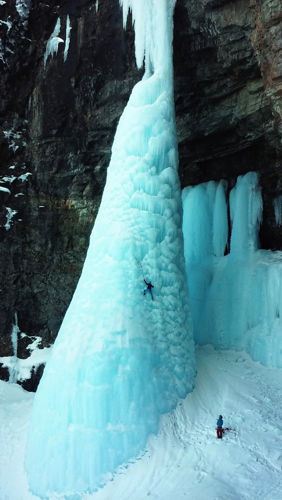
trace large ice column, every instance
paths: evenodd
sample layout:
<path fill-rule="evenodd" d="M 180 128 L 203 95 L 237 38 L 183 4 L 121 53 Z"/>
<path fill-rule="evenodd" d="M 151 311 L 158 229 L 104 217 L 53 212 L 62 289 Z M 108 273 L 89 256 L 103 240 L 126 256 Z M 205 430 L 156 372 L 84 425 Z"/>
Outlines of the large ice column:
<path fill-rule="evenodd" d="M 177 168 L 177 146 L 174 117 L 172 71 L 172 26 L 173 2 L 169 0 L 130 1 L 133 11 L 137 40 L 136 49 L 140 64 L 145 53 L 146 63 L 145 77 L 135 87 L 118 125 L 101 206 L 96 220 L 82 274 L 54 345 L 52 357 L 47 365 L 35 398 L 26 458 L 26 466 L 32 492 L 42 496 L 52 492 L 68 494 L 92 491 L 99 487 L 118 466 L 143 451 L 149 434 L 157 432 L 160 415 L 171 410 L 193 387 L 194 373 L 194 349 L 189 320 L 181 222 L 182 210 Z M 153 301 L 149 294 L 143 295 L 144 279 L 153 283 Z"/>
<path fill-rule="evenodd" d="M 230 254 L 237 257 L 241 256 L 245 257 L 258 248 L 258 230 L 261 222 L 262 210 L 262 200 L 260 191 L 260 187 L 258 183 L 258 175 L 254 172 L 249 172 L 248 174 L 238 177 L 236 185 L 230 193 L 230 211 L 232 222 L 231 247 Z"/>
<path fill-rule="evenodd" d="M 238 178 L 235 186 L 230 194 L 230 213 L 232 224 L 230 253 L 223 256 L 227 238 L 227 207 L 224 190 L 224 183 L 211 182 L 191 188 L 186 188 L 183 193 L 183 204 L 184 210 L 183 225 L 188 282 L 190 293 L 190 299 L 196 342 L 201 344 L 212 343 L 216 348 L 240 349 L 248 351 L 252 358 L 267 365 L 282 367 L 281 333 L 282 329 L 282 253 L 258 249 L 258 233 L 262 212 L 262 201 L 257 173 L 252 172 Z M 218 196 L 214 196 L 215 190 Z"/>
<path fill-rule="evenodd" d="M 202 336 L 201 324 L 202 325 L 207 292 L 213 277 L 213 264 L 215 256 L 223 257 L 227 243 L 228 229 L 227 210 L 225 190 L 225 183 L 222 181 L 218 183 L 212 181 L 193 187 L 188 187 L 183 190 L 183 220 L 184 248 L 187 270 L 189 293 L 194 329 L 195 340 L 199 343 Z"/>

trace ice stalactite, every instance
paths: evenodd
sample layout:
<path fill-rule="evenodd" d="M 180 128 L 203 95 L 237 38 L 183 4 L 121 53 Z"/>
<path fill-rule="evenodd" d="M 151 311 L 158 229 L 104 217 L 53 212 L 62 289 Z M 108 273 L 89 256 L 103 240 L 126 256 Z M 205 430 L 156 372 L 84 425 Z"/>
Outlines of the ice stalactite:
<path fill-rule="evenodd" d="M 181 195 L 177 170 L 178 160 L 174 113 L 172 67 L 172 20 L 174 0 L 135 0 L 123 3 L 125 19 L 129 8 L 132 8 L 135 26 L 137 63 L 141 65 L 145 54 L 146 68 L 144 77 L 134 88 L 119 123 L 112 148 L 112 155 L 100 209 L 91 236 L 88 252 L 80 279 L 53 348 L 52 356 L 46 367 L 35 399 L 27 449 L 26 464 L 31 490 L 38 495 L 45 496 L 51 492 L 68 494 L 92 491 L 101 486 L 118 467 L 143 451 L 150 434 L 157 433 L 160 415 L 171 410 L 193 387 L 195 370 L 194 349 L 187 300 L 187 289 L 183 248 Z M 143 295 L 144 279 L 150 280 L 154 286 L 154 300 L 148 295 Z"/>
<path fill-rule="evenodd" d="M 275 216 L 275 220 L 277 225 L 280 226 L 282 225 L 282 197 L 281 195 L 275 198 L 274 197 L 273 204 L 274 212 Z"/>
<path fill-rule="evenodd" d="M 254 359 L 270 366 L 282 367 L 281 335 L 282 327 L 282 253 L 259 249 L 258 233 L 262 212 L 262 198 L 257 174 L 252 172 L 238 178 L 236 185 L 230 194 L 230 212 L 232 224 L 230 253 L 224 256 L 227 232 L 227 210 L 226 195 L 221 190 L 221 202 L 217 201 L 212 193 L 224 186 L 224 182 L 219 183 L 211 182 L 194 187 L 184 189 L 183 196 L 184 218 L 183 226 L 189 293 L 196 341 L 200 344 L 210 343 L 219 348 L 246 350 Z"/>
<path fill-rule="evenodd" d="M 232 257 L 237 256 L 247 257 L 248 254 L 258 249 L 258 231 L 261 220 L 262 210 L 262 200 L 260 190 L 258 183 L 258 177 L 256 173 L 251 172 L 246 175 L 238 177 L 236 185 L 232 190 L 230 194 L 230 211 L 232 222 L 231 247 L 230 253 Z"/>
<path fill-rule="evenodd" d="M 53 32 L 47 42 L 46 48 L 44 56 L 44 67 L 45 67 L 49 56 L 53 57 L 54 54 L 57 54 L 58 50 L 58 47 L 60 43 L 64 43 L 63 39 L 59 37 L 59 35 L 61 28 L 61 23 L 60 18 L 58 18 Z"/>
<path fill-rule="evenodd" d="M 17 378 L 18 372 L 17 365 L 18 357 L 17 359 L 18 341 L 18 332 L 19 334 L 18 320 L 17 313 L 15 313 L 15 322 L 13 326 L 12 327 L 11 335 L 11 339 L 13 350 L 13 357 L 11 361 L 11 365 L 9 369 L 9 382 L 11 383 L 15 383 L 17 382 Z"/>
<path fill-rule="evenodd" d="M 71 25 L 69 16 L 67 16 L 66 25 L 65 45 L 64 54 L 64 62 L 66 62 L 68 54 L 69 49 L 70 41 Z"/>

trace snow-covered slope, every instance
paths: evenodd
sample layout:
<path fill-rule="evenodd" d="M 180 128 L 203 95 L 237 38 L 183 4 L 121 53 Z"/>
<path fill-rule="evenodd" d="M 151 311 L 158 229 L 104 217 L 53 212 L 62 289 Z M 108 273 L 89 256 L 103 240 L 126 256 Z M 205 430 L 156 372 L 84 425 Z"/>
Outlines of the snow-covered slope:
<path fill-rule="evenodd" d="M 172 414 L 163 416 L 159 436 L 150 438 L 146 453 L 138 460 L 121 469 L 105 487 L 93 495 L 81 496 L 83 500 L 142 500 L 148 498 L 155 500 L 228 500 L 282 500 L 282 370 L 264 367 L 252 361 L 246 354 L 229 351 L 215 351 L 209 346 L 197 350 L 198 373 L 195 390 L 177 408 Z M 33 396 L 25 392 L 18 386 L 0 382 L 0 498 L 7 500 L 32 500 L 38 498 L 28 493 L 23 464 L 24 449 Z M 216 439 L 215 424 L 219 412 L 223 414 L 225 425 L 233 428 L 221 441 Z M 53 500 L 59 497 L 49 497 Z"/>

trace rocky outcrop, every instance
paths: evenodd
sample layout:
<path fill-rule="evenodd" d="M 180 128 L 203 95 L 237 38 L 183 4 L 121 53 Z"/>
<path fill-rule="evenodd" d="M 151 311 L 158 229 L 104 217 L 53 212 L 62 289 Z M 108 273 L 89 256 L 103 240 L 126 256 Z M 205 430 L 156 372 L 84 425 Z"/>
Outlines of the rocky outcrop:
<path fill-rule="evenodd" d="M 1 16 L 10 24 L 1 26 L 4 32 L 4 44 L 2 48 L 2 74 L 1 85 L 3 126 L 0 132 L 1 147 L 4 153 L 0 174 L 0 194 L 2 201 L 0 224 L 1 251 L 0 356 L 12 355 L 10 335 L 14 315 L 17 311 L 20 330 L 30 335 L 40 335 L 43 339 L 43 347 L 53 342 L 79 277 L 87 248 L 89 236 L 100 202 L 116 126 L 135 81 L 139 78 L 134 59 L 134 39 L 132 30 L 123 31 L 121 10 L 118 2 L 110 0 L 99 2 L 77 0 L 61 2 L 34 2 L 28 17 L 23 19 L 12 5 L 3 5 Z M 60 24 L 58 51 L 46 57 L 46 47 L 59 18 Z M 19 356 L 26 357 L 25 345 L 19 336 Z M 69 48 L 66 54 L 68 15 L 70 24 Z"/>
<path fill-rule="evenodd" d="M 0 102 L 1 123 L 0 140 L 2 162 L 0 166 L 0 275 L 0 357 L 13 354 L 10 336 L 14 315 L 17 311 L 19 328 L 29 336 L 36 335 L 42 337 L 42 348 L 53 342 L 78 280 L 87 249 L 89 236 L 101 198 L 114 134 L 119 118 L 134 84 L 140 77 L 134 62 L 134 36 L 129 22 L 127 31 L 123 31 L 121 11 L 118 0 L 76 0 L 33 2 L 25 1 L 25 9 L 17 11 L 15 2 L 1 3 L 0 14 L 3 41 L 0 47 L 0 91 L 3 98 Z M 281 6 L 279 0 L 178 0 L 176 4 L 174 51 L 176 115 L 179 140 L 181 185 L 195 184 L 209 180 L 225 178 L 231 188 L 238 175 L 254 170 L 260 172 L 264 201 L 264 215 L 260 239 L 265 248 L 282 248 L 282 231 L 275 223 L 273 199 L 282 194 L 281 171 L 282 125 Z M 18 356 L 27 356 L 27 337 L 19 335 Z"/>
<path fill-rule="evenodd" d="M 204 182 L 211 179 L 227 179 L 231 188 L 237 176 L 254 169 L 260 173 L 264 202 L 264 216 L 261 231 L 261 241 L 264 248 L 282 249 L 282 228 L 276 225 L 273 206 L 273 199 L 281 194 L 282 154 L 282 128 L 281 124 L 282 110 L 282 65 L 281 61 L 282 39 L 282 5 L 278 0 L 184 0 L 176 3 L 175 24 L 175 78 L 176 112 L 179 137 L 180 169 L 182 186 Z"/>

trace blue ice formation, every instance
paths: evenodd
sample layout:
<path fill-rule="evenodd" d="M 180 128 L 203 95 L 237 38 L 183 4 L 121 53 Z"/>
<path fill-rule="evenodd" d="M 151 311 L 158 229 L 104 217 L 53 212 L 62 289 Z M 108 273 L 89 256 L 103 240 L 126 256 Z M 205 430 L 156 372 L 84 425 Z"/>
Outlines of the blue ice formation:
<path fill-rule="evenodd" d="M 194 327 L 195 341 L 200 344 L 212 343 L 215 347 L 247 351 L 254 360 L 270 366 L 282 367 L 281 333 L 282 329 L 282 253 L 259 249 L 258 233 L 262 212 L 262 199 L 257 173 L 251 172 L 243 176 L 238 177 L 236 185 L 230 193 L 229 204 L 232 228 L 231 233 L 230 248 L 227 248 L 228 223 L 226 187 L 224 181 L 218 183 L 213 181 L 183 190 L 183 227 L 186 263 L 191 310 Z"/>
<path fill-rule="evenodd" d="M 13 356 L 11 359 L 11 365 L 9 368 L 9 382 L 12 383 L 16 383 L 18 378 L 18 368 L 17 364 L 18 360 L 17 356 L 18 350 L 18 335 L 20 331 L 18 325 L 18 317 L 16 312 L 15 314 L 15 322 L 12 326 L 11 337 L 11 341 L 13 349 Z"/>
<path fill-rule="evenodd" d="M 125 19 L 128 7 L 132 8 L 135 25 L 137 62 L 141 66 L 145 55 L 145 76 L 135 87 L 118 125 L 112 149 L 112 155 L 100 209 L 93 230 L 82 274 L 54 345 L 52 356 L 46 367 L 35 398 L 26 454 L 26 468 L 32 492 L 43 497 L 51 493 L 70 495 L 93 491 L 104 483 L 117 467 L 144 450 L 149 434 L 157 433 L 160 415 L 171 410 L 193 387 L 195 370 L 194 349 L 187 300 L 187 288 L 183 247 L 181 195 L 177 171 L 178 160 L 174 113 L 172 69 L 172 20 L 174 0 L 124 1 Z M 154 301 L 149 294 L 143 296 L 144 280 L 150 280 L 154 286 Z"/>

